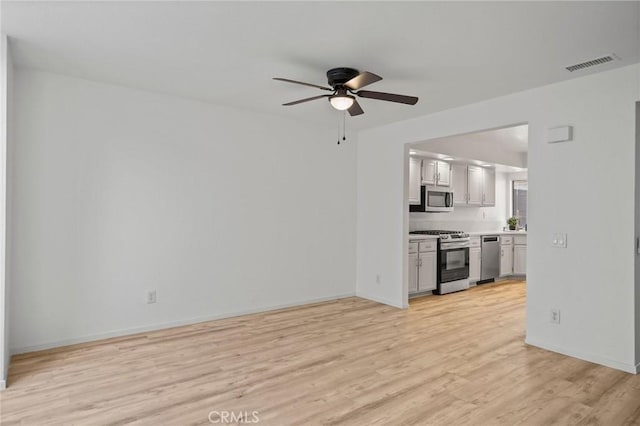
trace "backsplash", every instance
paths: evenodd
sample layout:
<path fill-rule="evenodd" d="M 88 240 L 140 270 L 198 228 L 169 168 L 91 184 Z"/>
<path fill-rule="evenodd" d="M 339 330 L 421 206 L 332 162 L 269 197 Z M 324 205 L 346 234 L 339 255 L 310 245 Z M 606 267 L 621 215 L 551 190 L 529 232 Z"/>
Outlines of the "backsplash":
<path fill-rule="evenodd" d="M 448 220 L 424 217 L 427 213 L 410 213 L 410 231 L 419 230 L 430 230 L 434 229 L 455 230 L 468 232 L 491 231 L 498 231 L 503 229 L 506 224 L 506 220 L 497 219 L 461 220 Z M 441 214 L 440 216 L 449 215 L 447 214 Z"/>

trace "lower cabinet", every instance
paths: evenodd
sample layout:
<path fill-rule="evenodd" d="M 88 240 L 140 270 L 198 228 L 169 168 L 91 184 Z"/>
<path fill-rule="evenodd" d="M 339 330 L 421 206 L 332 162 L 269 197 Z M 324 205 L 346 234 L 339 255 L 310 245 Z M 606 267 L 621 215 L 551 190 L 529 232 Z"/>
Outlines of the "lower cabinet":
<path fill-rule="evenodd" d="M 472 282 L 479 281 L 481 277 L 481 264 L 482 260 L 481 249 L 481 240 L 480 236 L 473 236 L 470 238 L 469 261 L 469 281 Z"/>
<path fill-rule="evenodd" d="M 417 252 L 415 253 L 410 253 L 409 256 L 409 289 L 408 287 L 409 294 L 416 293 L 418 292 L 418 269 L 419 265 L 418 254 Z"/>
<path fill-rule="evenodd" d="M 471 247 L 469 250 L 469 281 L 473 282 L 475 281 L 479 281 L 481 277 L 481 264 L 482 260 L 481 255 L 481 247 Z"/>
<path fill-rule="evenodd" d="M 437 257 L 436 252 L 424 252 L 419 254 L 418 281 L 418 292 L 435 290 L 437 286 Z"/>
<path fill-rule="evenodd" d="M 526 267 L 527 245 L 514 245 L 513 273 L 515 275 L 526 275 Z"/>
<path fill-rule="evenodd" d="M 501 250 L 500 255 L 500 277 L 508 276 L 513 274 L 513 244 L 511 240 L 509 243 L 501 244 L 500 249 Z"/>
<path fill-rule="evenodd" d="M 410 242 L 409 247 L 409 294 L 413 294 L 418 293 L 435 290 L 437 286 L 437 239 L 420 242 Z"/>

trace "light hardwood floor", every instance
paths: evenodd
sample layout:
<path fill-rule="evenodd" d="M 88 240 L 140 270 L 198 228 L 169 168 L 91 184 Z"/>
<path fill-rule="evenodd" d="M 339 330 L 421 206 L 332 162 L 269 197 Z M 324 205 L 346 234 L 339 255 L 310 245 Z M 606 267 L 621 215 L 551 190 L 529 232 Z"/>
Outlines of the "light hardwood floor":
<path fill-rule="evenodd" d="M 123 424 L 170 425 L 207 424 L 210 411 L 248 412 L 258 411 L 259 424 L 269 425 L 310 424 L 398 425 L 416 424 L 455 425 L 640 424 L 640 377 L 524 345 L 525 282 L 513 281 L 477 287 L 462 293 L 416 299 L 406 311 L 355 298 L 199 324 L 18 356 L 12 359 L 8 389 L 0 394 L 2 424 L 71 424 L 86 425 Z"/>

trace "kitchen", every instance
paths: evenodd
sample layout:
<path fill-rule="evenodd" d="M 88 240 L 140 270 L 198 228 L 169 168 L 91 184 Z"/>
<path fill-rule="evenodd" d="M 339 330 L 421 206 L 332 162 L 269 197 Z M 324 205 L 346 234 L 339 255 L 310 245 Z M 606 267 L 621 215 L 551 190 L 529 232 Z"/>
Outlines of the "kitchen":
<path fill-rule="evenodd" d="M 462 291 L 474 286 L 506 279 L 525 280 L 527 252 L 527 156 L 528 124 L 430 140 L 410 145 L 409 155 L 409 204 L 410 216 L 408 260 L 408 288 L 409 298 L 434 294 L 441 295 Z"/>

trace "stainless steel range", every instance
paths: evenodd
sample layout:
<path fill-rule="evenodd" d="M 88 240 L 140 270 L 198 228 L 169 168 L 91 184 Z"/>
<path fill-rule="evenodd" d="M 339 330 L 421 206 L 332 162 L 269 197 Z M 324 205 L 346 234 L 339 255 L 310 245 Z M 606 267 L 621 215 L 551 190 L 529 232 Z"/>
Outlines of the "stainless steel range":
<path fill-rule="evenodd" d="M 438 247 L 437 256 L 438 260 L 437 283 L 437 288 L 433 294 L 444 294 L 464 290 L 469 288 L 469 253 L 470 239 L 469 235 L 461 231 L 435 230 L 429 230 L 427 231 L 412 231 L 411 234 L 438 235 Z"/>

